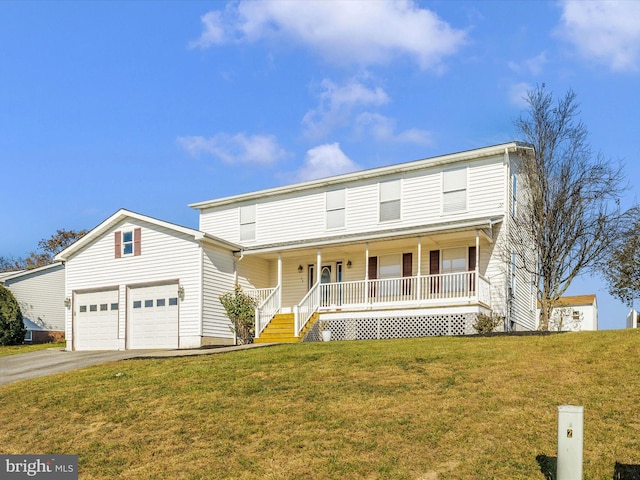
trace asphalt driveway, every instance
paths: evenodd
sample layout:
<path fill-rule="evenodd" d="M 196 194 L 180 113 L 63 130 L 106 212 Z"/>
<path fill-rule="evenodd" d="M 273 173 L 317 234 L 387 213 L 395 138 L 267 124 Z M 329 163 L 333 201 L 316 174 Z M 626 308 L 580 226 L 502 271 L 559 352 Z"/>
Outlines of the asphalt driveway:
<path fill-rule="evenodd" d="M 248 345 L 214 348 L 207 348 L 191 350 L 137 350 L 115 351 L 66 351 L 56 348 L 0 357 L 0 386 L 14 382 L 79 369 L 98 364 L 134 358 L 155 358 L 176 357 L 222 353 L 239 350 L 269 346 L 274 344 L 250 344 Z"/>

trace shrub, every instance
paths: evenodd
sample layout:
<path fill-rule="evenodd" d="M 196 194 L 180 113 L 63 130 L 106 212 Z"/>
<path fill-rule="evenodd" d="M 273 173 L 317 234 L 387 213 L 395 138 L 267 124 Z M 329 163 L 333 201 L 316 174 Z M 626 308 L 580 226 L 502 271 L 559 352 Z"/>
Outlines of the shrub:
<path fill-rule="evenodd" d="M 23 317 L 18 303 L 11 291 L 0 285 L 0 345 L 6 346 L 9 345 L 18 345 L 24 342 L 26 331 L 23 321 Z"/>
<path fill-rule="evenodd" d="M 477 315 L 476 321 L 473 325 L 473 328 L 480 334 L 484 334 L 492 332 L 495 328 L 503 322 L 504 319 L 505 318 L 492 312 L 491 314 L 487 315 L 481 313 Z"/>
<path fill-rule="evenodd" d="M 256 302 L 254 298 L 243 292 L 241 286 L 236 286 L 233 292 L 227 292 L 219 297 L 220 301 L 224 307 L 227 314 L 232 323 L 231 329 L 236 333 L 237 337 L 241 344 L 247 344 L 253 342 L 255 326 L 255 312 Z"/>

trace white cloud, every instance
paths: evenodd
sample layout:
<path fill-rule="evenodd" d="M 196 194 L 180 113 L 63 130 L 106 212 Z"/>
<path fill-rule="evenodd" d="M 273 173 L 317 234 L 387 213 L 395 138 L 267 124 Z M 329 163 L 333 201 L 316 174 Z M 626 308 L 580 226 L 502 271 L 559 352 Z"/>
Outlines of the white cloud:
<path fill-rule="evenodd" d="M 354 78 L 343 85 L 339 85 L 325 78 L 321 83 L 323 90 L 320 96 L 320 103 L 318 107 L 306 113 L 302 121 L 306 128 L 307 135 L 314 137 L 321 137 L 326 135 L 334 129 L 350 124 L 353 110 L 357 108 L 382 105 L 388 103 L 389 97 L 381 87 L 368 87 Z"/>
<path fill-rule="evenodd" d="M 509 67 L 517 73 L 525 73 L 529 74 L 538 75 L 541 73 L 544 66 L 547 62 L 547 55 L 545 51 L 536 56 L 526 59 L 520 63 L 513 62 L 509 62 Z"/>
<path fill-rule="evenodd" d="M 320 145 L 309 150 L 306 155 L 303 167 L 298 171 L 297 175 L 298 181 L 305 181 L 328 177 L 359 170 L 361 167 L 346 156 L 340 148 L 339 143 L 328 144 Z"/>
<path fill-rule="evenodd" d="M 221 12 L 216 11 L 211 11 L 202 16 L 201 20 L 204 30 L 201 36 L 198 40 L 190 42 L 189 46 L 192 48 L 207 48 L 213 45 L 223 43 L 225 38 L 225 34 L 223 21 Z"/>
<path fill-rule="evenodd" d="M 286 157 L 286 151 L 279 146 L 275 137 L 270 135 L 247 135 L 243 133 L 232 135 L 221 133 L 208 138 L 197 136 L 179 137 L 178 142 L 191 156 L 199 156 L 203 154 L 210 155 L 221 160 L 226 163 L 233 164 L 241 163 L 266 165 L 274 163 Z"/>
<path fill-rule="evenodd" d="M 385 64 L 398 55 L 411 57 L 422 69 L 440 69 L 443 58 L 456 52 L 466 41 L 466 32 L 454 28 L 440 18 L 431 10 L 419 7 L 413 0 L 373 1 L 334 0 L 330 2 L 323 0 L 289 1 L 264 0 L 260 1 L 242 1 L 237 4 L 228 4 L 224 12 L 213 11 L 202 17 L 203 31 L 201 38 L 191 44 L 203 47 L 234 41 L 256 41 L 268 38 L 277 38 L 302 44 L 317 52 L 327 60 L 337 63 L 362 65 Z"/>
<path fill-rule="evenodd" d="M 359 115 L 355 122 L 356 126 L 356 132 L 360 135 L 368 134 L 377 141 L 388 141 L 426 145 L 430 144 L 432 140 L 432 134 L 425 130 L 415 129 L 411 129 L 398 133 L 395 132 L 396 128 L 396 121 L 385 116 L 377 113 L 366 112 Z"/>
<path fill-rule="evenodd" d="M 527 96 L 529 91 L 533 90 L 533 86 L 531 84 L 524 82 L 519 82 L 521 83 L 513 84 L 509 89 L 509 100 L 512 105 L 519 107 L 528 107 Z"/>
<path fill-rule="evenodd" d="M 637 70 L 640 62 L 640 2 L 628 0 L 624 1 L 611 0 L 601 1 L 581 1 L 569 0 L 562 3 L 562 23 L 559 34 L 570 41 L 581 55 L 588 59 L 594 59 L 599 62 L 608 65 L 611 69 L 616 71 Z"/>

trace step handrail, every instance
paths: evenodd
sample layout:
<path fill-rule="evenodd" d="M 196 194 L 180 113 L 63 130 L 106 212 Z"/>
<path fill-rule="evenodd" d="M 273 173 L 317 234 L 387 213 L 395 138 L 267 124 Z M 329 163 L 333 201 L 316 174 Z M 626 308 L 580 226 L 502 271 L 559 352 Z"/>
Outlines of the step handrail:
<path fill-rule="evenodd" d="M 294 306 L 294 331 L 295 337 L 299 337 L 300 333 L 304 328 L 311 317 L 319 310 L 320 302 L 320 282 L 317 282 L 306 294 L 298 305 Z"/>
<path fill-rule="evenodd" d="M 281 287 L 279 284 L 268 297 L 259 305 L 255 309 L 255 338 L 259 338 L 260 334 L 264 329 L 275 314 L 279 312 L 281 308 Z"/>

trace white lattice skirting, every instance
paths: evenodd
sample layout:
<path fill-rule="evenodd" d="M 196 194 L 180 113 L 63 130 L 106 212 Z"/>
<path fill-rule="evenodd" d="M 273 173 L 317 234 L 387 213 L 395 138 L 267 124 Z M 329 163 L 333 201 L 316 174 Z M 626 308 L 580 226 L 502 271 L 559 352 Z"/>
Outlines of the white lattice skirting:
<path fill-rule="evenodd" d="M 328 321 L 332 340 L 358 340 L 377 339 L 410 338 L 433 336 L 461 335 L 477 333 L 472 326 L 476 322 L 477 314 L 471 313 L 455 313 L 451 314 L 408 316 L 383 316 L 375 318 L 351 318 L 332 319 Z M 311 329 L 304 338 L 304 342 L 321 341 L 319 326 L 319 321 Z"/>

